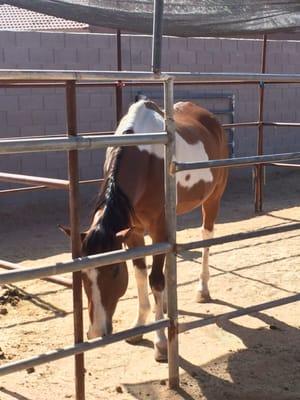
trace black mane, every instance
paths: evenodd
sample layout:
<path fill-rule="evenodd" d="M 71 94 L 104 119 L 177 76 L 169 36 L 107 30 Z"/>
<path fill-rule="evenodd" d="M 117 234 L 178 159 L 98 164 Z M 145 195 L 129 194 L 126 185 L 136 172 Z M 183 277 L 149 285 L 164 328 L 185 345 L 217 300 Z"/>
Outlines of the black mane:
<path fill-rule="evenodd" d="M 104 209 L 103 213 L 97 222 L 97 225 L 101 225 L 101 230 L 106 232 L 106 233 L 114 235 L 121 230 L 130 227 L 133 214 L 133 208 L 126 194 L 122 190 L 119 185 L 116 178 L 118 173 L 123 152 L 121 147 L 113 150 L 111 155 L 113 159 L 112 164 L 107 172 L 101 189 L 97 198 L 94 210 L 94 215 L 100 209 Z"/>

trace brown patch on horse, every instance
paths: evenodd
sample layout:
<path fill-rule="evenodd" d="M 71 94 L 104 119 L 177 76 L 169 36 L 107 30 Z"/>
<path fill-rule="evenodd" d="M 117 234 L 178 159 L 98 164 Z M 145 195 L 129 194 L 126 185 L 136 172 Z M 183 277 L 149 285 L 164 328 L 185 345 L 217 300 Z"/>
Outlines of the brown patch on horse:
<path fill-rule="evenodd" d="M 217 118 L 209 111 L 191 102 L 179 102 L 174 105 L 174 118 L 178 132 L 188 144 L 196 144 L 199 140 L 198 132 L 201 132 L 201 140 L 207 153 L 210 155 L 214 148 L 219 148 L 224 138 L 224 132 Z"/>

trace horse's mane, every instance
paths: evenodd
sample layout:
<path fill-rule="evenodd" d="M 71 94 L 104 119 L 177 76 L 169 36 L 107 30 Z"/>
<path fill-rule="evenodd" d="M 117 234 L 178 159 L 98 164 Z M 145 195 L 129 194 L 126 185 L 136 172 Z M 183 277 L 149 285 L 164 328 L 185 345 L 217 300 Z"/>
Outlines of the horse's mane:
<path fill-rule="evenodd" d="M 116 179 L 120 166 L 123 150 L 122 148 L 117 148 L 112 150 L 111 155 L 112 159 L 111 164 L 105 174 L 103 183 L 96 200 L 93 216 L 100 209 L 104 210 L 98 221 L 96 223 L 97 225 L 101 223 L 101 228 L 110 233 L 114 234 L 123 229 L 130 227 L 133 214 L 134 214 L 133 208 L 127 196 L 120 187 Z"/>

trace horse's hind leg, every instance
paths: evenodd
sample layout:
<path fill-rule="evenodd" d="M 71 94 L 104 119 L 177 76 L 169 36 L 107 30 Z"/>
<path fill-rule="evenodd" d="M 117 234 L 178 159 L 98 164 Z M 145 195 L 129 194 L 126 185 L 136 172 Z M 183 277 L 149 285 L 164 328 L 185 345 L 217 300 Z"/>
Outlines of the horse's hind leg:
<path fill-rule="evenodd" d="M 140 258 L 133 261 L 134 268 L 138 294 L 138 311 L 136 319 L 133 324 L 133 328 L 134 327 L 140 326 L 145 324 L 150 311 L 150 305 L 148 292 L 147 271 L 147 267 L 145 262 L 145 258 Z M 129 239 L 127 244 L 129 248 L 140 246 L 144 246 L 145 244 L 143 235 L 132 235 Z M 127 339 L 127 342 L 133 344 L 137 343 L 143 339 L 143 335 L 138 335 Z"/>
<path fill-rule="evenodd" d="M 213 238 L 214 230 L 214 224 L 219 210 L 220 202 L 220 196 L 210 196 L 202 205 L 202 215 L 203 219 L 202 230 L 202 236 L 203 240 L 205 240 Z M 209 247 L 203 249 L 202 264 L 202 270 L 197 288 L 196 297 L 196 301 L 201 303 L 205 302 L 209 302 L 211 299 L 209 291 L 208 283 L 210 275 L 209 272 Z"/>

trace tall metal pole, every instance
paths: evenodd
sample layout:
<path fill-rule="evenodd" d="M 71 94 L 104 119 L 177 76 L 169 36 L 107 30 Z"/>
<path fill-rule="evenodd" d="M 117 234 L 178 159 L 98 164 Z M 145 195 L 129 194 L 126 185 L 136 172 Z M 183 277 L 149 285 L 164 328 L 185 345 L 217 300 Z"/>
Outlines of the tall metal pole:
<path fill-rule="evenodd" d="M 153 24 L 152 47 L 152 72 L 158 75 L 161 71 L 161 62 L 162 44 L 163 22 L 163 14 L 164 0 L 154 0 Z"/>
<path fill-rule="evenodd" d="M 73 150 L 68 152 L 69 192 L 69 202 L 71 233 L 71 240 L 72 258 L 74 259 L 80 257 L 81 244 L 80 240 L 79 221 L 79 181 L 78 158 L 78 150 Z M 73 298 L 74 320 L 74 340 L 75 344 L 79 343 L 83 341 L 83 328 L 82 305 L 82 279 L 80 271 L 73 273 Z M 67 129 L 68 136 L 77 136 L 76 102 L 76 88 L 75 81 L 66 82 Z M 75 355 L 75 380 L 76 400 L 85 400 L 84 360 L 84 354 L 83 353 Z"/>
<path fill-rule="evenodd" d="M 179 388 L 179 371 L 178 348 L 178 319 L 177 296 L 177 276 L 176 253 L 176 199 L 177 195 L 176 190 L 176 176 L 171 174 L 171 167 L 175 152 L 175 124 L 173 118 L 173 79 L 171 78 L 164 83 L 164 98 L 165 120 L 165 129 L 168 134 L 168 142 L 165 147 L 165 211 L 167 234 L 168 241 L 173 247 L 173 251 L 167 254 L 166 259 L 166 274 L 168 315 L 170 322 L 170 326 L 168 329 L 168 354 L 169 376 L 169 388 L 174 389 Z"/>
<path fill-rule="evenodd" d="M 264 114 L 264 82 L 260 82 L 259 91 L 259 118 L 258 120 L 259 124 L 258 128 L 257 151 L 257 155 L 263 155 L 264 151 L 264 127 L 263 122 Z M 255 212 L 261 212 L 263 204 L 263 193 L 264 171 L 264 166 L 258 164 L 255 168 Z M 263 35 L 263 42 L 261 60 L 261 73 L 266 73 L 266 59 L 267 39 L 267 35 Z"/>
<path fill-rule="evenodd" d="M 123 94 L 122 81 L 118 81 L 116 87 L 115 91 L 116 97 L 116 115 L 117 123 L 119 123 L 122 117 L 123 101 Z M 117 29 L 117 36 L 116 34 L 117 44 L 117 69 L 118 71 L 122 71 L 122 52 L 121 35 L 121 31 Z"/>

